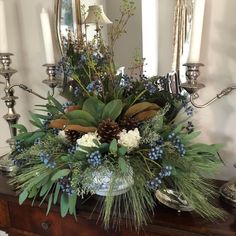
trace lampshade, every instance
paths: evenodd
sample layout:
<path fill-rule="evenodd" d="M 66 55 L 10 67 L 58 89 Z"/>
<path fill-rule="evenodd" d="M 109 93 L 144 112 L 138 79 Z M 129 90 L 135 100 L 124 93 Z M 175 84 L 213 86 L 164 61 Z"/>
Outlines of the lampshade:
<path fill-rule="evenodd" d="M 112 24 L 112 23 L 109 19 L 105 14 L 103 10 L 103 6 L 101 5 L 91 5 L 88 10 L 88 14 L 84 22 L 86 24 L 92 24 L 90 23 L 99 24 Z"/>

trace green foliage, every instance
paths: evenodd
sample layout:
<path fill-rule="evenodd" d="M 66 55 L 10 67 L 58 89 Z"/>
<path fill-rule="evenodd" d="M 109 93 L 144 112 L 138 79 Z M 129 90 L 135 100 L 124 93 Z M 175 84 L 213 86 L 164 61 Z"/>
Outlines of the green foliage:
<path fill-rule="evenodd" d="M 111 101 L 107 104 L 106 105 L 104 108 L 102 115 L 102 116 L 103 121 L 105 119 L 112 118 L 110 119 L 116 120 L 121 113 L 123 108 L 123 105 L 121 100 L 120 99 L 116 99 Z"/>

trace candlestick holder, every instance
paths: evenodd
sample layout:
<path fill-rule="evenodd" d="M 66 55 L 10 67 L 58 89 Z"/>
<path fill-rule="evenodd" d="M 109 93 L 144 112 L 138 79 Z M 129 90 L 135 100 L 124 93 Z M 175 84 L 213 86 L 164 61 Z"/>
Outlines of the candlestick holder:
<path fill-rule="evenodd" d="M 14 126 L 19 120 L 20 116 L 15 110 L 16 100 L 19 98 L 15 94 L 14 88 L 17 87 L 42 99 L 47 100 L 48 98 L 43 96 L 29 88 L 29 87 L 23 84 L 13 84 L 12 86 L 11 79 L 12 75 L 18 72 L 10 67 L 12 61 L 10 57 L 14 55 L 10 53 L 0 53 L 0 63 L 2 66 L 0 70 L 0 75 L 4 77 L 5 81 L 5 87 L 4 89 L 5 95 L 2 99 L 5 103 L 8 109 L 7 113 L 3 117 L 8 124 L 10 132 L 10 139 L 6 140 L 12 151 L 15 147 L 15 136 L 17 135 L 17 131 Z M 43 80 L 43 83 L 49 86 L 52 90 L 51 96 L 55 95 L 54 94 L 54 90 L 58 84 L 58 82 L 56 79 L 56 64 L 45 64 L 46 70 L 48 77 L 47 79 Z M 6 171 L 8 172 L 12 170 L 12 165 L 7 165 L 1 164 L 0 160 L 0 170 Z M 0 158 L 5 163 L 11 163 L 8 161 L 9 157 L 8 153 Z"/>
<path fill-rule="evenodd" d="M 224 89 L 214 97 L 207 102 L 203 104 L 197 104 L 194 100 L 199 97 L 198 93 L 197 93 L 199 89 L 200 89 L 206 86 L 205 85 L 201 83 L 200 84 L 197 80 L 200 75 L 200 67 L 204 65 L 200 63 L 187 63 L 183 65 L 187 67 L 186 75 L 187 77 L 187 82 L 180 85 L 180 86 L 188 92 L 190 96 L 190 101 L 194 107 L 199 108 L 204 108 L 221 98 L 229 94 L 234 90 L 236 89 L 236 86 L 231 86 Z M 236 207 L 236 177 L 234 177 L 220 188 L 220 193 L 224 200 L 231 205 L 231 206 Z"/>
<path fill-rule="evenodd" d="M 200 75 L 200 67 L 205 65 L 201 63 L 187 63 L 183 65 L 187 67 L 186 75 L 187 79 L 187 82 L 185 83 L 180 84 L 180 87 L 186 90 L 190 96 L 190 101 L 193 106 L 197 108 L 204 108 L 211 104 L 217 100 L 229 94 L 235 89 L 236 89 L 236 86 L 231 86 L 224 89 L 214 97 L 205 103 L 203 104 L 197 104 L 195 101 L 199 96 L 197 92 L 201 89 L 205 87 L 206 86 L 202 83 L 198 82 L 198 79 Z"/>

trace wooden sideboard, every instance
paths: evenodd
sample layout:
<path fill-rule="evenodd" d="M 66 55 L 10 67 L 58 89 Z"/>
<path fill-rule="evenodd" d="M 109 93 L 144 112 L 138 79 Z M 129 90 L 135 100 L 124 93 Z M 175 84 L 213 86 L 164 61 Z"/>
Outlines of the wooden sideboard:
<path fill-rule="evenodd" d="M 212 236 L 236 236 L 236 210 L 219 200 L 217 204 L 227 212 L 227 217 L 225 221 L 211 222 L 206 221 L 195 215 L 185 212 L 178 213 L 178 212 L 161 205 L 157 205 L 156 214 L 152 218 L 152 222 L 139 233 L 139 234 L 134 231 L 131 231 L 124 226 L 118 231 L 104 231 L 100 223 L 97 223 L 98 214 L 94 213 L 93 215 L 86 209 L 92 206 L 92 200 L 79 207 L 78 212 L 78 218 L 76 222 L 73 216 L 68 216 L 61 219 L 58 207 L 54 207 L 49 215 L 45 217 L 46 206 L 38 207 L 37 203 L 32 207 L 30 201 L 26 201 L 21 207 L 18 203 L 18 198 L 8 185 L 5 177 L 0 176 L 0 229 L 5 231 L 11 236 L 24 236 L 28 235 L 33 236 L 41 235 L 52 236 L 104 236 L 108 235 L 113 236 L 132 236 L 136 235 L 147 236 L 201 236 L 205 235 Z M 216 181 L 217 186 L 222 184 L 224 182 Z"/>

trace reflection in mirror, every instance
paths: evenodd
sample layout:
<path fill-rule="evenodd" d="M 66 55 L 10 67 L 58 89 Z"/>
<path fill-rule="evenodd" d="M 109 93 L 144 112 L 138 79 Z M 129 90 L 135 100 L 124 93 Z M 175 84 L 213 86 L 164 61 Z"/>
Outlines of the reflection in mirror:
<path fill-rule="evenodd" d="M 80 0 L 55 0 L 56 17 L 57 31 L 57 36 L 59 43 L 60 48 L 62 55 L 64 54 L 62 45 L 62 41 L 63 37 L 68 37 L 68 32 L 72 33 L 76 36 L 80 34 L 81 30 L 81 21 L 80 4 Z"/>
<path fill-rule="evenodd" d="M 184 80 L 185 76 L 185 67 L 182 66 L 187 62 L 188 58 L 189 51 L 190 45 L 190 41 L 192 24 L 193 4 L 193 0 L 177 0 L 176 3 L 174 17 L 174 26 L 173 47 L 173 54 L 172 71 L 180 73 L 179 74 L 180 80 Z"/>

